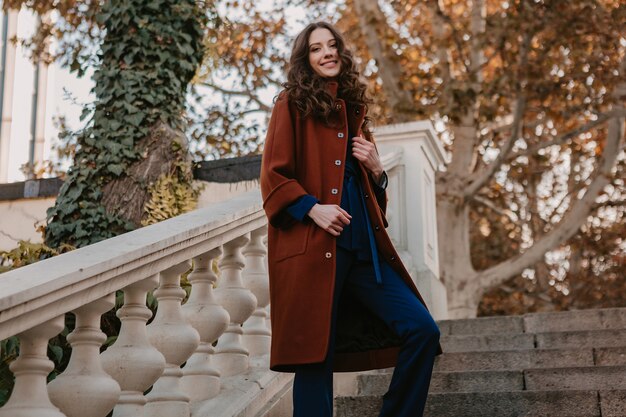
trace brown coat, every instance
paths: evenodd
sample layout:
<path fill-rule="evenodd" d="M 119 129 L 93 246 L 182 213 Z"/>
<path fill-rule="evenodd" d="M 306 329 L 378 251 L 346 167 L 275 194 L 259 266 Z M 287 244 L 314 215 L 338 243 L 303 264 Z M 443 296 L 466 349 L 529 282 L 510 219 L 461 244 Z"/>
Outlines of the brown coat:
<path fill-rule="evenodd" d="M 336 98 L 337 82 L 328 82 L 328 91 L 337 99 L 330 127 L 309 117 L 303 118 L 282 94 L 276 101 L 269 124 L 263 156 L 260 181 L 264 207 L 269 221 L 268 240 L 268 256 L 270 287 L 272 338 L 270 368 L 277 371 L 294 371 L 294 365 L 320 362 L 324 360 L 328 346 L 335 275 L 336 239 L 313 223 L 309 218 L 302 223 L 294 219 L 284 210 L 302 195 L 311 194 L 325 204 L 340 204 L 347 147 L 348 126 L 360 135 L 365 111 L 363 107 L 347 108 L 344 100 Z M 356 303 L 341 299 L 339 305 L 334 371 L 355 371 L 395 366 L 400 341 L 385 324 Z M 400 275 L 423 304 L 425 304 L 397 253 L 385 229 L 386 193 L 375 199 L 370 177 L 364 167 L 360 165 L 366 204 L 380 254 Z"/>

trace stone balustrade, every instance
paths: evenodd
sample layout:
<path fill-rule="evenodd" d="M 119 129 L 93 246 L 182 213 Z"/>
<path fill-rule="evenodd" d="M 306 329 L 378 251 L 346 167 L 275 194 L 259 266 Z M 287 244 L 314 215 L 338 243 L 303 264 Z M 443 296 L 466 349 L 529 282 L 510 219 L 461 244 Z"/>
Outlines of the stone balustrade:
<path fill-rule="evenodd" d="M 15 376 L 14 389 L 8 401 L 0 410 L 0 417 L 106 417 L 113 409 L 113 417 L 190 417 L 193 404 L 219 395 L 221 378 L 247 372 L 251 356 L 268 358 L 270 333 L 268 319 L 269 290 L 263 239 L 268 230 L 259 191 L 252 191 L 229 200 L 65 254 L 3 274 L 0 278 L 0 340 L 16 335 L 20 342 L 20 355 L 9 367 Z M 71 312 L 76 316 L 76 326 L 66 339 L 73 346 L 68 367 L 50 383 L 45 382 L 54 365 L 47 357 L 48 340 L 62 332 L 64 315 Z M 100 317 L 114 306 L 114 293 L 123 290 L 124 304 L 117 311 L 121 326 L 117 340 L 100 355 L 100 349 L 106 338 L 100 327 Z M 158 305 L 154 318 L 146 303 L 146 296 L 152 290 Z M 187 274 L 191 289 L 188 301 L 180 279 Z M 216 261 L 219 265 L 219 275 L 213 270 Z"/>
<path fill-rule="evenodd" d="M 115 417 L 247 417 L 264 415 L 277 398 L 289 398 L 290 374 L 276 374 L 268 371 L 270 340 L 266 237 L 267 223 L 258 189 L 230 199 L 123 235 L 0 275 L 0 341 L 15 335 L 20 339 L 19 356 L 9 367 L 16 380 L 9 401 L 0 409 L 0 417 L 104 417 L 111 413 Z M 426 299 L 430 301 L 436 319 L 445 318 L 445 291 L 438 280 L 438 267 L 434 194 L 434 172 L 443 160 L 430 123 L 419 122 L 376 129 L 384 166 L 389 176 L 387 215 L 390 235 Z M 54 365 L 47 357 L 48 341 L 64 330 L 64 317 L 68 312 L 75 315 L 75 329 L 66 337 L 73 350 L 67 368 L 48 384 L 47 378 Z M 123 294 L 123 304 L 116 312 L 121 324 L 116 341 L 101 354 L 100 349 L 106 338 L 100 327 L 100 316 L 113 308 L 115 293 Z M 155 316 L 145 303 L 151 291 L 158 304 Z M 184 277 L 191 285 L 189 297 L 180 285 Z"/>

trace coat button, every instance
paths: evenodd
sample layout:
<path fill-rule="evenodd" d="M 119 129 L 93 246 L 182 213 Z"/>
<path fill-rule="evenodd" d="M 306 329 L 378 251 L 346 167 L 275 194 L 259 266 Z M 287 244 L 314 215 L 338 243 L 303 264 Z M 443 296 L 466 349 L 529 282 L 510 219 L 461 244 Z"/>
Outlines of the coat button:
<path fill-rule="evenodd" d="M 391 261 L 395 261 L 396 259 L 395 255 L 394 257 L 393 255 L 390 259 Z"/>
<path fill-rule="evenodd" d="M 341 103 L 336 103 L 335 106 L 335 110 L 338 111 L 342 110 L 342 106 L 343 107 Z"/>
<path fill-rule="evenodd" d="M 358 109 L 356 109 L 355 112 L 356 115 L 359 115 L 360 114 L 360 110 Z"/>
<path fill-rule="evenodd" d="M 369 194 L 366 193 L 364 196 L 365 198 L 369 198 Z"/>
<path fill-rule="evenodd" d="M 330 252 L 326 252 L 325 256 L 326 258 L 330 258 L 332 257 L 332 253 Z"/>
<path fill-rule="evenodd" d="M 334 195 L 338 194 L 338 189 L 334 188 L 332 190 L 331 188 L 331 193 Z"/>
<path fill-rule="evenodd" d="M 340 132 L 339 132 L 337 136 L 338 138 L 342 138 L 344 137 L 344 133 Z"/>
<path fill-rule="evenodd" d="M 336 166 L 340 166 L 341 164 L 341 160 L 335 160 L 335 164 Z"/>
<path fill-rule="evenodd" d="M 377 224 L 375 227 L 376 232 L 377 231 L 381 230 L 380 229 L 380 228 Z"/>

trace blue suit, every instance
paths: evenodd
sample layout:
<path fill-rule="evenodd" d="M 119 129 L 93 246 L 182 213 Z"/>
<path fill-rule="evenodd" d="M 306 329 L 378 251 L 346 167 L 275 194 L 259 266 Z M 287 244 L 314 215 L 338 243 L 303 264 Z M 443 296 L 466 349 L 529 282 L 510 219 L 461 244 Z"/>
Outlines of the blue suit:
<path fill-rule="evenodd" d="M 324 362 L 301 366 L 296 370 L 293 389 L 294 417 L 333 417 L 333 397 L 332 370 L 335 342 L 335 329 L 338 304 L 342 292 L 349 292 L 350 297 L 364 305 L 382 320 L 400 337 L 403 343 L 388 391 L 384 396 L 380 417 L 419 417 L 423 414 L 440 335 L 439 329 L 430 314 L 397 273 L 379 257 L 359 184 L 356 161 L 349 150 L 347 154 L 341 205 L 352 217 L 350 225 L 346 226 L 337 240 L 336 279 L 333 303 L 333 313 L 328 353 Z M 319 201 L 313 196 L 307 195 L 302 197 L 286 209 L 292 216 L 302 222 L 310 209 Z M 379 188 L 376 192 L 384 192 L 384 188 Z"/>

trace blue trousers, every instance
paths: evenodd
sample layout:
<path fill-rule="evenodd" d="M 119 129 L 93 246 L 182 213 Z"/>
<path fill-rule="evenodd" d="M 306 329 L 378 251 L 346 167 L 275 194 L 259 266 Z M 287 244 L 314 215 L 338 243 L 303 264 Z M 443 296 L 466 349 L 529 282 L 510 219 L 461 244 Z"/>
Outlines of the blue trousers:
<path fill-rule="evenodd" d="M 296 370 L 293 387 L 294 417 L 333 417 L 333 374 L 332 370 L 335 335 L 335 323 L 338 299 L 342 291 L 347 291 L 386 323 L 400 337 L 403 342 L 388 391 L 384 396 L 380 417 L 422 417 L 425 406 L 436 352 L 440 335 L 439 328 L 430 314 L 396 272 L 385 262 L 381 261 L 382 285 L 377 284 L 372 262 L 357 261 L 353 253 L 337 246 L 336 282 L 335 287 L 330 339 L 328 353 L 324 363 L 305 365 Z"/>

